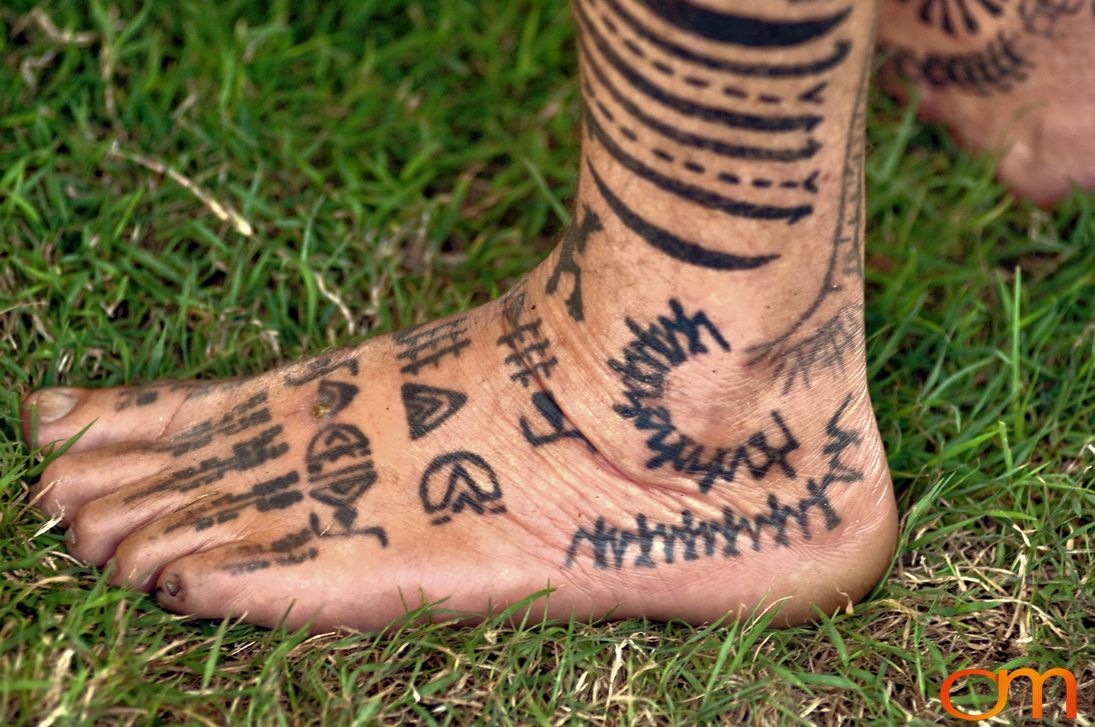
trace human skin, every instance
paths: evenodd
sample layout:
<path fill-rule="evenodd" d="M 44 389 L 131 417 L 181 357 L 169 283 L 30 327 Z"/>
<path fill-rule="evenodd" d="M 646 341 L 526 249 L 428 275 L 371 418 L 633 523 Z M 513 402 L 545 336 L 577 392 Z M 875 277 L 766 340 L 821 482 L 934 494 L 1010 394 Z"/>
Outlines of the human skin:
<path fill-rule="evenodd" d="M 867 392 L 863 320 L 863 161 L 864 93 L 872 48 L 874 5 L 830 0 L 767 3 L 762 17 L 752 2 L 666 3 L 650 0 L 575 0 L 584 118 L 575 222 L 553 253 L 506 296 L 473 310 L 250 378 L 221 382 L 172 382 L 108 389 L 52 388 L 33 393 L 24 403 L 24 430 L 37 418 L 35 447 L 64 441 L 91 426 L 41 477 L 39 504 L 68 525 L 68 547 L 80 560 L 108 567 L 112 582 L 150 591 L 169 609 L 202 617 L 240 616 L 253 623 L 377 629 L 424 601 L 473 616 L 496 610 L 549 586 L 553 591 L 534 611 L 547 616 L 680 618 L 696 622 L 778 608 L 777 623 L 796 623 L 866 596 L 890 563 L 897 529 L 892 485 Z"/>

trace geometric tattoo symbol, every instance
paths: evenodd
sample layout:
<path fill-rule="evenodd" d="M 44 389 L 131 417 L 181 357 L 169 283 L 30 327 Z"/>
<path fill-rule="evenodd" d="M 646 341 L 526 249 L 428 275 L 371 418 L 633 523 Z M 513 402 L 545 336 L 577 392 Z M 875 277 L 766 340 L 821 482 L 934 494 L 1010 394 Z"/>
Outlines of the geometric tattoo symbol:
<path fill-rule="evenodd" d="M 567 429 L 564 415 L 551 393 L 538 391 L 532 394 L 531 400 L 543 420 L 548 423 L 552 431 L 547 434 L 539 434 L 533 431 L 527 417 L 521 417 L 519 423 L 524 437 L 532 446 L 536 447 L 554 442 L 564 438 L 573 438 L 584 442 L 591 451 L 596 451 L 581 432 L 576 429 Z"/>
<path fill-rule="evenodd" d="M 377 479 L 377 474 L 370 458 L 371 453 L 367 437 L 353 424 L 330 424 L 319 431 L 309 444 L 305 459 L 309 482 L 319 485 L 309 492 L 311 497 L 334 508 L 336 521 L 348 530 L 358 515 L 354 504 Z"/>
<path fill-rule="evenodd" d="M 571 293 L 566 300 L 567 309 L 571 318 L 579 323 L 585 318 L 581 292 L 581 269 L 574 257 L 584 252 L 588 237 L 595 232 L 603 231 L 603 226 L 599 217 L 588 205 L 583 204 L 581 222 L 576 226 L 572 225 L 567 230 L 560 246 L 555 268 L 546 285 L 546 294 L 554 294 L 564 273 L 573 277 L 573 287 Z"/>
<path fill-rule="evenodd" d="M 321 417 L 328 417 L 333 416 L 343 410 L 359 392 L 359 388 L 353 384 L 325 379 L 320 381 L 316 406 L 313 410 Z"/>
<path fill-rule="evenodd" d="M 466 394 L 452 390 L 415 383 L 405 382 L 402 386 L 402 397 L 412 440 L 422 437 L 439 426 L 459 410 L 467 401 Z"/>
<path fill-rule="evenodd" d="M 325 356 L 320 358 L 311 360 L 301 366 L 294 367 L 294 372 L 284 374 L 283 381 L 286 385 L 295 387 L 304 385 L 320 377 L 331 373 L 341 368 L 346 368 L 352 376 L 358 375 L 358 365 L 356 359 L 352 359 L 337 361 L 330 356 Z M 298 372 L 299 368 L 303 367 L 304 371 Z"/>
<path fill-rule="evenodd" d="M 458 514 L 466 507 L 481 515 L 485 512 L 484 503 L 501 500 L 502 494 L 497 476 L 488 463 L 479 455 L 466 451 L 458 451 L 439 456 L 433 460 L 423 475 L 420 484 L 420 498 L 425 510 L 429 514 L 447 512 L 432 519 L 430 524 L 439 525 L 450 521 L 453 515 Z M 500 504 L 489 507 L 491 513 L 506 513 L 506 507 Z"/>

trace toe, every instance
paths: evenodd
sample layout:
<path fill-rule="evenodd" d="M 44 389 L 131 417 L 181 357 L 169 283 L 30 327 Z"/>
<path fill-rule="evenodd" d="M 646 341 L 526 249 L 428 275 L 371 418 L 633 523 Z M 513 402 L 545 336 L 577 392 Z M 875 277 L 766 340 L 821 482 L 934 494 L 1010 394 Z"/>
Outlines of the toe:
<path fill-rule="evenodd" d="M 150 590 L 156 582 L 160 572 L 167 563 L 191 555 L 240 542 L 253 527 L 253 518 L 215 527 L 204 527 L 201 515 L 192 511 L 200 508 L 207 500 L 162 518 L 157 519 L 127 536 L 117 547 L 108 567 L 111 582 L 116 585 L 124 585 L 141 590 Z"/>
<path fill-rule="evenodd" d="M 153 477 L 164 469 L 169 459 L 168 454 L 142 445 L 123 443 L 80 452 L 69 452 L 53 461 L 47 466 L 33 492 L 36 503 L 52 516 L 61 516 L 63 522 L 69 522 L 86 503 L 113 493 L 127 486 Z"/>
<path fill-rule="evenodd" d="M 22 407 L 22 426 L 25 437 L 32 446 L 60 445 L 88 428 L 67 451 L 81 451 L 123 441 L 150 441 L 162 435 L 171 424 L 183 403 L 198 396 L 217 396 L 227 384 L 201 384 L 197 382 L 169 382 L 155 384 L 104 389 L 89 389 L 57 387 L 36 391 L 26 398 Z"/>
<path fill-rule="evenodd" d="M 265 556 L 269 548 L 263 545 L 249 543 L 225 545 L 185 556 L 169 564 L 161 571 L 153 591 L 157 599 L 168 609 L 193 617 L 218 619 L 226 617 L 244 618 L 247 622 L 269 627 L 282 625 L 293 630 L 312 622 L 314 629 L 322 618 L 323 602 L 331 581 L 331 574 L 320 575 L 315 568 L 292 568 L 288 570 L 271 565 Z"/>

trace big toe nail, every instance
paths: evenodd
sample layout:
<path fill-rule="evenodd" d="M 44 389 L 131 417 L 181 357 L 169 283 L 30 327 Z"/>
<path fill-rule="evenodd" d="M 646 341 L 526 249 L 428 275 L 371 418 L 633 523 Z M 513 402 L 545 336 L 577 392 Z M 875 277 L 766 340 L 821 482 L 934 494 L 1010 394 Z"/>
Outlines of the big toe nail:
<path fill-rule="evenodd" d="M 37 411 L 39 423 L 48 424 L 55 422 L 70 413 L 76 403 L 76 398 L 71 394 L 61 390 L 48 390 L 41 393 L 30 403 Z"/>

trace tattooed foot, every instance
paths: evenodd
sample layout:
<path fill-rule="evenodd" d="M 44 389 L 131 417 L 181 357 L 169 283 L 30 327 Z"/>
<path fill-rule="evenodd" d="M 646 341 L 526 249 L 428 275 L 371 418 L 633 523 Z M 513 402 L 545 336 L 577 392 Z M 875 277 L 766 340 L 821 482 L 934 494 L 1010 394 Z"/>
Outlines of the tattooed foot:
<path fill-rule="evenodd" d="M 780 3 L 785 18 L 719 11 L 683 0 L 583 0 L 575 4 L 587 115 L 575 222 L 555 253 L 504 298 L 457 317 L 423 325 L 246 380 L 208 384 L 173 382 L 105 390 L 58 388 L 32 393 L 24 406 L 24 428 L 41 445 L 86 433 L 42 474 L 39 502 L 67 523 L 71 552 L 88 563 L 109 564 L 112 581 L 148 590 L 173 610 L 205 617 L 243 614 L 250 622 L 301 624 L 378 628 L 424 600 L 463 613 L 486 613 L 551 586 L 547 614 L 557 617 L 641 616 L 703 621 L 775 606 L 784 624 L 843 607 L 865 595 L 887 567 L 896 539 L 896 513 L 889 475 L 867 394 L 862 298 L 863 92 L 870 49 L 871 3 Z"/>
<path fill-rule="evenodd" d="M 1090 40 L 1095 29 L 1095 6 L 1088 0 L 886 0 L 879 27 L 879 42 L 889 50 L 890 60 L 883 79 L 900 96 L 906 95 L 899 79 L 911 82 L 921 93 L 919 112 L 925 119 L 945 123 L 960 142 L 975 150 L 1002 154 L 997 175 L 1018 195 L 1049 206 L 1067 194 L 1071 183 L 1095 190 L 1095 140 L 1091 120 L 1095 111 L 1095 84 L 1091 84 L 1089 67 L 1095 56 Z"/>

